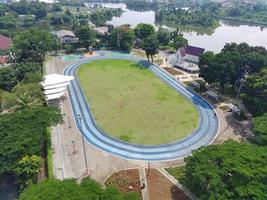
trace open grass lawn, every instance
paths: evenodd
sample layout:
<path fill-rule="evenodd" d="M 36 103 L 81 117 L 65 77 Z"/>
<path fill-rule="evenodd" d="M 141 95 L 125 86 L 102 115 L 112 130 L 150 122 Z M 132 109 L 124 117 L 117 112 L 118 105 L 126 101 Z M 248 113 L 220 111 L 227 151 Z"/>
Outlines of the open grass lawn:
<path fill-rule="evenodd" d="M 78 71 L 78 76 L 83 90 L 88 100 L 94 117 L 99 127 L 112 136 L 119 139 L 133 143 L 142 144 L 163 144 L 178 140 L 192 133 L 197 126 L 198 120 L 198 115 L 194 106 L 183 97 L 156 76 L 148 69 L 134 62 L 125 60 L 102 60 L 82 65 Z"/>

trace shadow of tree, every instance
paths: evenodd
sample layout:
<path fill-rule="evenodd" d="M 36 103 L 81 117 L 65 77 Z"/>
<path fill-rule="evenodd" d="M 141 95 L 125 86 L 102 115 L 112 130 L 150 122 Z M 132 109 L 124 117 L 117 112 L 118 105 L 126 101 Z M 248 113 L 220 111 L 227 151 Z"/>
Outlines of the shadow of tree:
<path fill-rule="evenodd" d="M 178 186 L 173 185 L 171 188 L 171 193 L 172 197 L 171 195 L 172 200 L 190 200 L 190 199 L 182 190 L 177 187 Z"/>

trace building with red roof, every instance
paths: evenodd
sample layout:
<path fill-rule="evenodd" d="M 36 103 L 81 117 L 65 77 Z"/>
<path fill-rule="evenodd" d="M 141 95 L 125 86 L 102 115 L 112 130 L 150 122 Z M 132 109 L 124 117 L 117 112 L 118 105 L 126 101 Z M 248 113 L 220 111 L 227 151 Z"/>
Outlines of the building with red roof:
<path fill-rule="evenodd" d="M 12 42 L 11 38 L 5 37 L 7 36 L 0 35 L 0 50 L 5 51 L 11 48 Z"/>

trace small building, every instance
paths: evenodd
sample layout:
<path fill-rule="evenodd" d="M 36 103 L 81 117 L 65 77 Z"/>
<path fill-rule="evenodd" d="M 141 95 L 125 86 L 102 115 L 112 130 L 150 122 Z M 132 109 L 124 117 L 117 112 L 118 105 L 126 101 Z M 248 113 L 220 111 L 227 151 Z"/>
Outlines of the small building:
<path fill-rule="evenodd" d="M 59 30 L 61 31 L 57 31 L 56 34 L 62 44 L 77 43 L 79 40 L 72 31 L 66 30 Z"/>
<path fill-rule="evenodd" d="M 205 49 L 198 47 L 192 46 L 188 46 L 184 48 L 183 47 L 178 49 L 176 54 L 177 56 L 177 61 L 181 63 L 181 62 L 186 61 L 194 63 L 199 63 L 199 59 L 202 54 L 204 53 Z"/>
<path fill-rule="evenodd" d="M 101 27 L 94 27 L 94 30 L 98 33 L 102 35 L 108 34 L 108 30 L 109 30 L 107 26 L 103 26 Z"/>
<path fill-rule="evenodd" d="M 184 48 L 184 47 L 178 49 L 177 52 L 169 57 L 168 62 L 169 63 L 174 66 L 179 68 L 190 73 L 197 73 L 199 72 L 199 68 L 198 65 L 200 56 L 204 53 L 205 50 L 202 48 L 192 46 L 188 46 Z"/>

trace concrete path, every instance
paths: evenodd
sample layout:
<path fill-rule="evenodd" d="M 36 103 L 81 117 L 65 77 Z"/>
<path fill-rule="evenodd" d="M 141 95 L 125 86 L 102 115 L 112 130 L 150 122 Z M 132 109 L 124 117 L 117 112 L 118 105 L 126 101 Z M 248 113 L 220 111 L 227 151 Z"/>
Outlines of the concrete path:
<path fill-rule="evenodd" d="M 140 175 L 140 180 L 141 186 L 144 184 L 145 187 L 144 188 L 142 187 L 142 194 L 143 200 L 150 200 L 149 196 L 148 187 L 146 176 L 146 172 L 145 168 L 141 168 L 139 169 Z"/>

